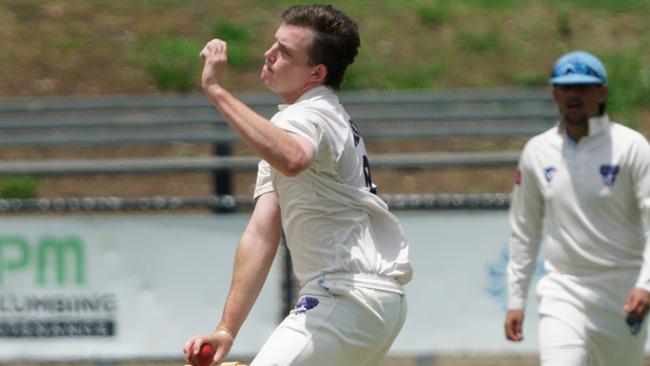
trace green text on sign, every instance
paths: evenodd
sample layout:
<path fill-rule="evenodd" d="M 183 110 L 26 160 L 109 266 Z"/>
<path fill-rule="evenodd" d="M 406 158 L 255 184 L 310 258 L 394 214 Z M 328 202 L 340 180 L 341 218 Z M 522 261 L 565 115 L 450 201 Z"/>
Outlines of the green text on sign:
<path fill-rule="evenodd" d="M 14 235 L 8 236 L 0 236 L 0 286 L 4 285 L 13 275 L 33 270 L 35 282 L 41 286 L 53 284 L 62 285 L 83 285 L 85 281 L 85 247 L 79 238 L 72 236 L 61 237 L 47 236 L 41 238 L 35 243 L 31 243 L 23 236 Z"/>

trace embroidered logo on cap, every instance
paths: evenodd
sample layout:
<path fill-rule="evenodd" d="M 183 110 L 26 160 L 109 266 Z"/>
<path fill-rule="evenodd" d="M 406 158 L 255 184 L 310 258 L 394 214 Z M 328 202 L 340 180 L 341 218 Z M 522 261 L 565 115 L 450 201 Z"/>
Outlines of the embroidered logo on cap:
<path fill-rule="evenodd" d="M 544 175 L 547 182 L 551 182 L 551 181 L 554 177 L 554 176 L 557 171 L 557 170 L 555 167 L 551 166 L 544 168 Z"/>
<path fill-rule="evenodd" d="M 317 306 L 319 303 L 318 299 L 314 298 L 315 297 L 302 296 L 296 304 L 295 307 L 295 312 L 296 314 L 303 313 Z"/>
<path fill-rule="evenodd" d="M 613 186 L 615 182 L 617 176 L 620 170 L 619 165 L 601 165 L 600 170 L 600 174 L 602 175 L 604 183 L 608 186 Z"/>

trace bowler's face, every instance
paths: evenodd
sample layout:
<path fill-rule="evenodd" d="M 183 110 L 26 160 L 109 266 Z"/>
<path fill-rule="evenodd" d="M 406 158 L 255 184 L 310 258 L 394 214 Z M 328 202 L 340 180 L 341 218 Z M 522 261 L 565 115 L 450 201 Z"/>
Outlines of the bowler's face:
<path fill-rule="evenodd" d="M 553 96 L 560 112 L 565 122 L 569 124 L 586 124 L 590 118 L 598 116 L 600 105 L 606 101 L 607 97 L 607 85 L 589 84 L 569 84 L 567 85 L 555 85 L 553 88 Z"/>
<path fill-rule="evenodd" d="M 280 95 L 286 100 L 291 101 L 296 99 L 302 94 L 312 75 L 314 67 L 309 65 L 308 50 L 312 43 L 314 36 L 314 31 L 308 28 L 282 23 L 275 34 L 276 41 L 265 53 L 265 63 L 261 72 L 261 79 L 270 90 Z"/>

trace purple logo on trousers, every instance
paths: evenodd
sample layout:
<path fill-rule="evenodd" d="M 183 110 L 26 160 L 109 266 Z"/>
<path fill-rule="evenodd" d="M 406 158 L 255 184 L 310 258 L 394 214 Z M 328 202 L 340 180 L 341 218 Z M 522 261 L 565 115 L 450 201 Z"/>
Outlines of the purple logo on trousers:
<path fill-rule="evenodd" d="M 303 313 L 317 306 L 319 303 L 318 299 L 314 298 L 315 297 L 302 296 L 296 304 L 295 307 L 295 313 L 300 314 L 298 313 Z"/>
<path fill-rule="evenodd" d="M 629 328 L 632 335 L 635 336 L 641 331 L 643 319 L 637 319 L 629 316 L 626 318 L 626 322 Z"/>

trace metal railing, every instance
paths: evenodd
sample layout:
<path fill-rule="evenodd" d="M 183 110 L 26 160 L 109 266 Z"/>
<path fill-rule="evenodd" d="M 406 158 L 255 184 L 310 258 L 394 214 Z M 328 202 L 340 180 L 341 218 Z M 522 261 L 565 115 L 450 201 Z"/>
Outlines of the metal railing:
<path fill-rule="evenodd" d="M 64 213 L 87 212 L 130 212 L 153 211 L 188 210 L 196 209 L 219 210 L 249 209 L 253 207 L 253 200 L 249 197 L 224 195 L 220 196 L 202 196 L 184 197 L 178 196 L 170 197 L 166 196 L 152 197 L 82 197 L 23 199 L 0 199 L 0 213 L 43 213 L 47 212 Z M 383 194 L 379 195 L 389 206 L 391 210 L 472 209 L 507 209 L 510 204 L 510 194 L 489 193 L 489 194 Z"/>

